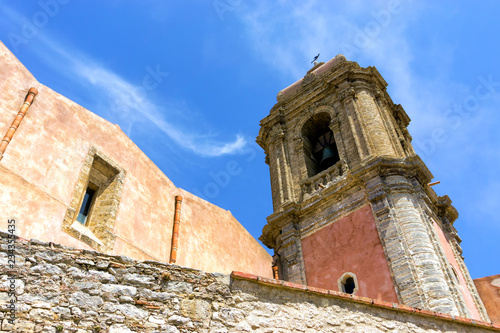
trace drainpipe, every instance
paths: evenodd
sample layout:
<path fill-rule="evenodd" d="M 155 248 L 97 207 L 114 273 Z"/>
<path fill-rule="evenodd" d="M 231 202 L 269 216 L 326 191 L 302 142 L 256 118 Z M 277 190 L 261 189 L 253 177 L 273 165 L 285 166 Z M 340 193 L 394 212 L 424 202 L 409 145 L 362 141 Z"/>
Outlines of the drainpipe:
<path fill-rule="evenodd" d="M 279 280 L 279 269 L 278 265 L 279 261 L 279 255 L 275 254 L 276 255 L 273 255 L 272 269 L 273 273 L 273 278 L 277 280 Z"/>
<path fill-rule="evenodd" d="M 179 231 L 180 222 L 181 208 L 181 204 L 183 199 L 182 196 L 178 195 L 175 199 L 175 211 L 174 222 L 172 240 L 171 254 L 169 263 L 172 264 L 176 262 L 177 256 L 178 245 Z"/>
<path fill-rule="evenodd" d="M 34 99 L 38 92 L 36 88 L 32 87 L 29 91 L 25 98 L 23 105 L 22 105 L 18 114 L 11 125 L 2 141 L 0 143 L 0 161 L 3 157 L 3 155 L 9 143 L 24 117 L 28 109 L 31 105 Z"/>
<path fill-rule="evenodd" d="M 277 280 L 279 280 L 279 277 L 278 266 L 276 265 L 272 267 L 273 271 L 273 278 Z"/>

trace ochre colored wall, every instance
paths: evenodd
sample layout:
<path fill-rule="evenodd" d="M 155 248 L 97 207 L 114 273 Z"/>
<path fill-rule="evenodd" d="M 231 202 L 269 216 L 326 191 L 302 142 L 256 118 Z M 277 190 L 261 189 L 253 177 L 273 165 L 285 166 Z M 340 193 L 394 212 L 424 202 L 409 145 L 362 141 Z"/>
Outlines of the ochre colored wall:
<path fill-rule="evenodd" d="M 182 208 L 178 259 L 177 264 L 212 272 L 229 273 L 233 270 L 245 271 L 268 277 L 272 276 L 271 257 L 260 245 L 234 218 L 229 212 L 200 199 L 176 187 L 158 168 L 119 128 L 38 82 L 0 42 L 0 135 L 2 139 L 18 112 L 30 87 L 36 87 L 39 92 L 0 161 L 0 211 L 2 215 L 0 229 L 7 230 L 7 218 L 16 217 L 18 233 L 21 237 L 38 239 L 83 248 L 90 247 L 61 230 L 62 222 L 71 200 L 85 160 L 90 147 L 94 147 L 126 172 L 114 230 L 116 239 L 112 253 L 126 255 L 134 258 L 169 262 L 175 204 L 175 196 L 180 194 L 185 197 Z"/>
<path fill-rule="evenodd" d="M 467 307 L 471 313 L 472 318 L 476 319 L 481 320 L 481 317 L 478 311 L 471 295 L 464 276 L 450 246 L 449 242 L 444 233 L 441 229 L 437 224 L 438 223 L 433 222 L 434 228 L 438 236 L 447 258 L 449 262 L 453 267 L 458 276 L 460 284 L 460 288 L 465 301 Z"/>
<path fill-rule="evenodd" d="M 376 228 L 371 206 L 367 205 L 354 212 L 334 222 L 312 234 L 302 239 L 302 248 L 308 285 L 328 289 L 339 290 L 337 282 L 345 272 L 351 272 L 355 274 L 360 288 L 356 293 L 357 296 L 363 296 L 391 302 L 399 302 L 397 297 L 383 250 Z"/>
<path fill-rule="evenodd" d="M 500 274 L 497 275 L 476 279 L 475 278 L 474 282 L 482 301 L 486 308 L 488 315 L 493 323 L 500 324 Z"/>

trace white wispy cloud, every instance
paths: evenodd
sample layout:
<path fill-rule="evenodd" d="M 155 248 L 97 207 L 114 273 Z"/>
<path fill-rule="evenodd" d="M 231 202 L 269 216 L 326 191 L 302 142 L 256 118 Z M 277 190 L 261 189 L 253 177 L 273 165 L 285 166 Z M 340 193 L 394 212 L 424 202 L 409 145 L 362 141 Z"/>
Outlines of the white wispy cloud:
<path fill-rule="evenodd" d="M 163 105 L 165 101 L 154 102 L 148 91 L 144 86 L 131 83 L 117 73 L 99 63 L 87 54 L 62 43 L 55 38 L 42 31 L 37 31 L 36 42 L 42 45 L 32 49 L 44 62 L 65 73 L 74 85 L 85 85 L 90 93 L 102 96 L 101 103 L 108 103 L 101 108 L 115 112 L 123 121 L 131 126 L 133 123 L 146 121 L 158 129 L 177 145 L 200 156 L 209 157 L 215 157 L 240 153 L 248 142 L 243 136 L 239 135 L 232 141 L 227 142 L 217 140 L 214 135 L 198 132 L 191 127 L 175 124 L 166 120 L 165 114 L 190 112 L 186 110 L 167 110 Z M 3 12 L 8 14 L 10 20 L 19 21 L 23 15 L 5 5 Z M 187 103 L 176 102 L 168 104 L 178 105 Z"/>
<path fill-rule="evenodd" d="M 74 72 L 80 77 L 85 79 L 97 88 L 102 89 L 108 95 L 114 109 L 116 112 L 125 113 L 128 119 L 134 115 L 137 121 L 137 115 L 148 120 L 181 147 L 188 149 L 201 156 L 219 156 L 238 153 L 247 143 L 246 139 L 239 135 L 231 142 L 216 142 L 208 136 L 179 129 L 179 126 L 166 121 L 161 108 L 154 104 L 146 95 L 143 89 L 130 83 L 111 71 L 93 63 L 79 61 L 72 57 L 75 63 L 73 67 Z"/>
<path fill-rule="evenodd" d="M 447 99 L 438 97 L 438 91 L 428 92 L 429 82 L 424 82 L 415 75 L 412 64 L 415 60 L 407 31 L 408 25 L 418 18 L 419 14 L 425 12 L 421 5 L 409 0 L 400 2 L 396 10 L 389 7 L 390 1 L 354 1 L 341 4 L 310 0 L 299 4 L 289 0 L 284 0 L 277 3 L 260 3 L 251 8 L 243 15 L 242 19 L 256 55 L 273 68 L 281 72 L 291 83 L 305 75 L 310 66 L 310 61 L 315 54 L 321 53 L 320 61 L 327 61 L 340 53 L 344 54 L 348 60 L 358 61 L 362 66 L 376 66 L 388 83 L 391 96 L 396 104 L 401 102 L 410 115 L 418 110 L 419 116 L 412 124 L 412 133 L 416 138 L 429 132 L 429 123 L 438 124 L 443 121 L 440 110 Z M 452 83 L 448 88 L 453 89 Z"/>
<path fill-rule="evenodd" d="M 270 3 L 262 2 L 247 7 L 247 11 L 240 16 L 256 56 L 282 74 L 290 83 L 302 77 L 310 67 L 309 63 L 312 57 L 320 51 L 320 61 L 326 61 L 342 52 L 350 60 L 358 61 L 361 66 L 376 66 L 389 84 L 389 92 L 395 103 L 401 103 L 412 119 L 410 130 L 417 144 L 431 138 L 434 129 L 443 129 L 450 137 L 457 132 L 450 128 L 449 120 L 445 115 L 446 110 L 463 101 L 466 96 L 473 94 L 474 86 L 467 86 L 450 78 L 454 54 L 454 45 L 449 45 L 440 41 L 434 41 L 429 52 L 433 54 L 433 62 L 426 65 L 432 69 L 433 75 L 421 75 L 414 63 L 421 61 L 414 56 L 419 52 L 414 33 L 415 25 L 437 5 L 407 0 L 401 0 L 396 10 L 390 7 L 391 1 L 354 1 L 340 5 L 336 2 L 328 3 L 317 0 L 310 0 L 299 3 L 289 0 Z M 469 125 L 464 118 L 464 123 L 458 131 L 465 132 Z M 454 144 L 452 149 L 459 150 L 461 145 Z"/>
<path fill-rule="evenodd" d="M 375 65 L 390 84 L 392 95 L 405 101 L 405 106 L 411 109 L 428 110 L 423 108 L 422 101 L 415 92 L 421 82 L 415 81 L 410 64 L 414 59 L 405 31 L 408 23 L 412 21 L 411 16 L 419 15 L 418 5 L 410 1 L 401 1 L 396 11 L 389 7 L 390 1 L 352 1 L 341 5 L 314 0 L 299 3 L 285 0 L 278 3 L 260 3 L 249 9 L 242 17 L 248 36 L 253 42 L 253 48 L 257 56 L 274 68 L 280 71 L 292 81 L 301 78 L 310 67 L 309 63 L 315 54 L 321 53 L 320 61 L 327 61 L 342 52 L 349 60 L 357 60 L 362 66 Z"/>
<path fill-rule="evenodd" d="M 376 37 L 370 37 L 368 41 L 361 44 L 356 38 L 359 30 L 363 30 L 366 23 L 377 20 L 368 14 L 366 20 L 360 23 L 353 21 L 352 17 L 365 12 L 376 12 L 384 9 L 387 5 L 387 1 L 351 1 L 340 5 L 336 3 L 327 3 L 315 0 L 311 0 L 298 3 L 290 0 L 284 0 L 276 3 L 259 2 L 242 14 L 242 20 L 246 26 L 247 35 L 253 42 L 253 47 L 257 55 L 273 67 L 281 71 L 286 75 L 296 79 L 304 75 L 313 56 L 320 52 L 321 56 L 320 60 L 326 61 L 339 53 L 345 53 L 349 61 L 354 54 L 357 58 L 361 53 L 366 53 L 367 49 L 383 47 L 377 43 Z"/>

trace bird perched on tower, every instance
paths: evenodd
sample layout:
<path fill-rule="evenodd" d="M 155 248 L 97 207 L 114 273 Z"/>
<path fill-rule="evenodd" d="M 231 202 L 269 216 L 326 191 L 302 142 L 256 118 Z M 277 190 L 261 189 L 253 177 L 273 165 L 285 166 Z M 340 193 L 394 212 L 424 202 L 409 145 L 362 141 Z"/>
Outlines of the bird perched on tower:
<path fill-rule="evenodd" d="M 316 55 L 311 63 L 313 63 L 319 58 L 320 54 L 319 52 L 318 55 Z"/>

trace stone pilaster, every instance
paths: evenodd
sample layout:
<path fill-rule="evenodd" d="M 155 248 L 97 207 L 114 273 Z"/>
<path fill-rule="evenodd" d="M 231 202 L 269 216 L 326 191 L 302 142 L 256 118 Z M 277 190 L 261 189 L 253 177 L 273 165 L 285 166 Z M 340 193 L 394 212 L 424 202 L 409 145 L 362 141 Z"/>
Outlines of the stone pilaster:
<path fill-rule="evenodd" d="M 361 161 L 367 158 L 370 153 L 368 145 L 366 141 L 366 137 L 356 109 L 356 105 L 355 101 L 356 95 L 354 88 L 350 86 L 342 91 L 339 95 L 345 110 L 345 115 L 349 125 L 348 135 L 352 136 L 355 146 L 347 150 L 349 160 L 355 161 L 359 160 Z"/>
<path fill-rule="evenodd" d="M 278 248 L 274 251 L 279 254 L 281 262 L 281 266 L 283 270 L 281 278 L 288 281 L 301 284 L 307 284 L 302 250 L 300 232 L 295 223 L 287 223 L 283 228 L 277 240 Z"/>
<path fill-rule="evenodd" d="M 374 87 L 372 89 L 373 99 L 374 105 L 378 111 L 380 115 L 382 123 L 385 133 L 387 133 L 387 139 L 390 143 L 394 152 L 397 157 L 404 158 L 405 156 L 405 151 L 402 145 L 408 145 L 406 142 L 406 138 L 402 137 L 404 142 L 401 142 L 397 133 L 393 119 L 390 115 L 389 110 L 385 102 L 382 101 L 383 94 L 378 88 Z"/>
<path fill-rule="evenodd" d="M 378 219 L 377 224 L 395 282 L 402 303 L 411 306 L 425 308 L 435 311 L 457 315 L 461 314 L 456 305 L 440 260 L 439 255 L 436 251 L 430 235 L 432 232 L 431 227 L 422 216 L 419 208 L 418 199 L 413 190 L 411 182 L 403 176 L 390 176 L 385 179 L 383 187 L 380 180 L 372 181 L 371 185 L 375 190 L 379 182 L 378 190 L 372 192 L 371 198 L 375 214 Z"/>
<path fill-rule="evenodd" d="M 334 138 L 338 151 L 340 159 L 344 162 L 347 167 L 349 161 L 347 153 L 342 136 L 340 130 L 340 125 L 338 119 L 339 118 L 335 118 L 330 122 L 329 126 L 334 136 Z"/>
<path fill-rule="evenodd" d="M 272 132 L 270 145 L 270 154 L 272 157 L 270 160 L 273 190 L 273 205 L 275 211 L 279 209 L 285 204 L 291 201 L 293 197 L 293 191 L 291 181 L 290 163 L 287 157 L 287 149 L 285 149 L 285 132 L 280 128 Z"/>

